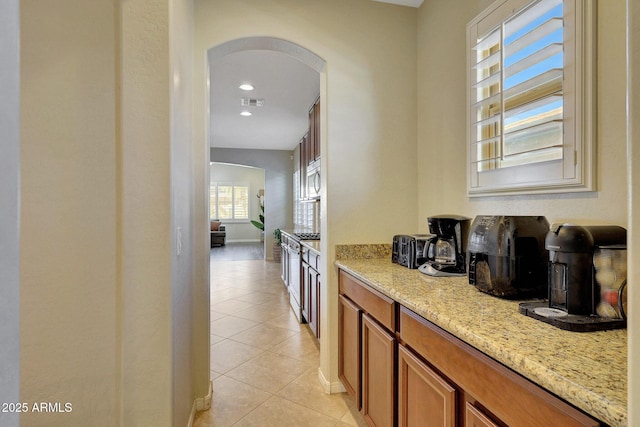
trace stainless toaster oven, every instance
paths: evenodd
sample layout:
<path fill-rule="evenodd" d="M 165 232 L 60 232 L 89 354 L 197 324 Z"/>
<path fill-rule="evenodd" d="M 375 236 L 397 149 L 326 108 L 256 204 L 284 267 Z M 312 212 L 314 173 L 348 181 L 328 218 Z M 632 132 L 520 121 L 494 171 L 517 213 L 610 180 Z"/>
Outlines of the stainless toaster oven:
<path fill-rule="evenodd" d="M 426 256 L 426 250 L 428 243 L 435 235 L 429 234 L 415 234 L 413 235 L 397 235 L 393 237 L 392 254 L 392 262 L 412 269 L 416 269 L 427 261 Z"/>

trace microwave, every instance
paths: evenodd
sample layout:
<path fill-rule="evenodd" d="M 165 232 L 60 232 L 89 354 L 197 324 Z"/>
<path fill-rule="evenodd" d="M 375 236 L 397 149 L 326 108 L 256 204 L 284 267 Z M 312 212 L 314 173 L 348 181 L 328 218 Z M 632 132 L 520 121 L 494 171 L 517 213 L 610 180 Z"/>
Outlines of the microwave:
<path fill-rule="evenodd" d="M 316 166 L 311 168 L 311 167 L 307 170 L 306 189 L 306 195 L 308 199 L 320 199 L 321 182 L 319 162 Z"/>

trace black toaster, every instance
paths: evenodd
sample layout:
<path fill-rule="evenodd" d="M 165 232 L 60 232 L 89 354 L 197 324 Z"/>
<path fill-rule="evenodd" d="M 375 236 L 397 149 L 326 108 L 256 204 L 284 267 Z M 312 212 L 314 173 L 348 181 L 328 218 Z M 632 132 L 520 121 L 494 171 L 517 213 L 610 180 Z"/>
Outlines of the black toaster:
<path fill-rule="evenodd" d="M 426 254 L 426 249 L 429 241 L 436 235 L 428 234 L 415 234 L 413 235 L 396 235 L 393 237 L 392 256 L 392 262 L 412 269 L 416 269 L 427 261 Z"/>

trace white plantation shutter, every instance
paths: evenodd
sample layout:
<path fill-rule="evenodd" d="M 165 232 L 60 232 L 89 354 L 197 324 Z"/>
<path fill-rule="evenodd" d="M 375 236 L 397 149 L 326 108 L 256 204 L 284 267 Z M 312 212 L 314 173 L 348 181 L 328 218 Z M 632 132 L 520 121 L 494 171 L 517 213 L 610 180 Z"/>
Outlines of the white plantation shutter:
<path fill-rule="evenodd" d="M 218 185 L 218 192 L 217 194 L 219 219 L 233 219 L 233 185 Z"/>
<path fill-rule="evenodd" d="M 589 46 L 578 33 L 584 31 L 590 16 L 580 0 L 499 0 L 468 25 L 469 65 L 469 111 L 468 116 L 469 194 L 524 190 L 535 192 L 544 187 L 557 189 L 565 186 L 590 188 L 590 168 L 577 163 L 577 159 L 590 159 L 590 141 L 575 140 L 580 136 L 590 138 L 592 123 L 582 120 L 591 117 L 591 109 L 583 116 L 582 98 L 592 96 L 589 74 L 577 66 L 585 62 Z"/>
<path fill-rule="evenodd" d="M 230 220 L 249 220 L 249 187 L 245 185 L 224 184 L 212 183 L 210 187 L 210 211 L 211 219 Z"/>
<path fill-rule="evenodd" d="M 234 202 L 234 206 L 233 215 L 234 219 L 249 219 L 249 188 L 246 186 L 234 186 L 233 197 Z"/>

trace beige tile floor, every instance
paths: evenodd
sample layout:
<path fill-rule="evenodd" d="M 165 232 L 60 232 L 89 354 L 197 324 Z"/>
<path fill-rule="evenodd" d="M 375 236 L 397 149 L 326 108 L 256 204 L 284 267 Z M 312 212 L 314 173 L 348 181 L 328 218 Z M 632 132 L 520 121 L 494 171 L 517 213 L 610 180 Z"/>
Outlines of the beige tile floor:
<path fill-rule="evenodd" d="M 319 345 L 307 326 L 298 324 L 289 306 L 288 294 L 280 278 L 280 264 L 267 261 L 211 261 L 211 354 L 210 365 L 214 391 L 211 409 L 198 413 L 194 423 L 195 427 L 213 426 L 217 427 L 234 426 L 310 426 L 365 426 L 366 424 L 354 406 L 353 400 L 346 394 L 325 394 L 318 381 Z"/>

